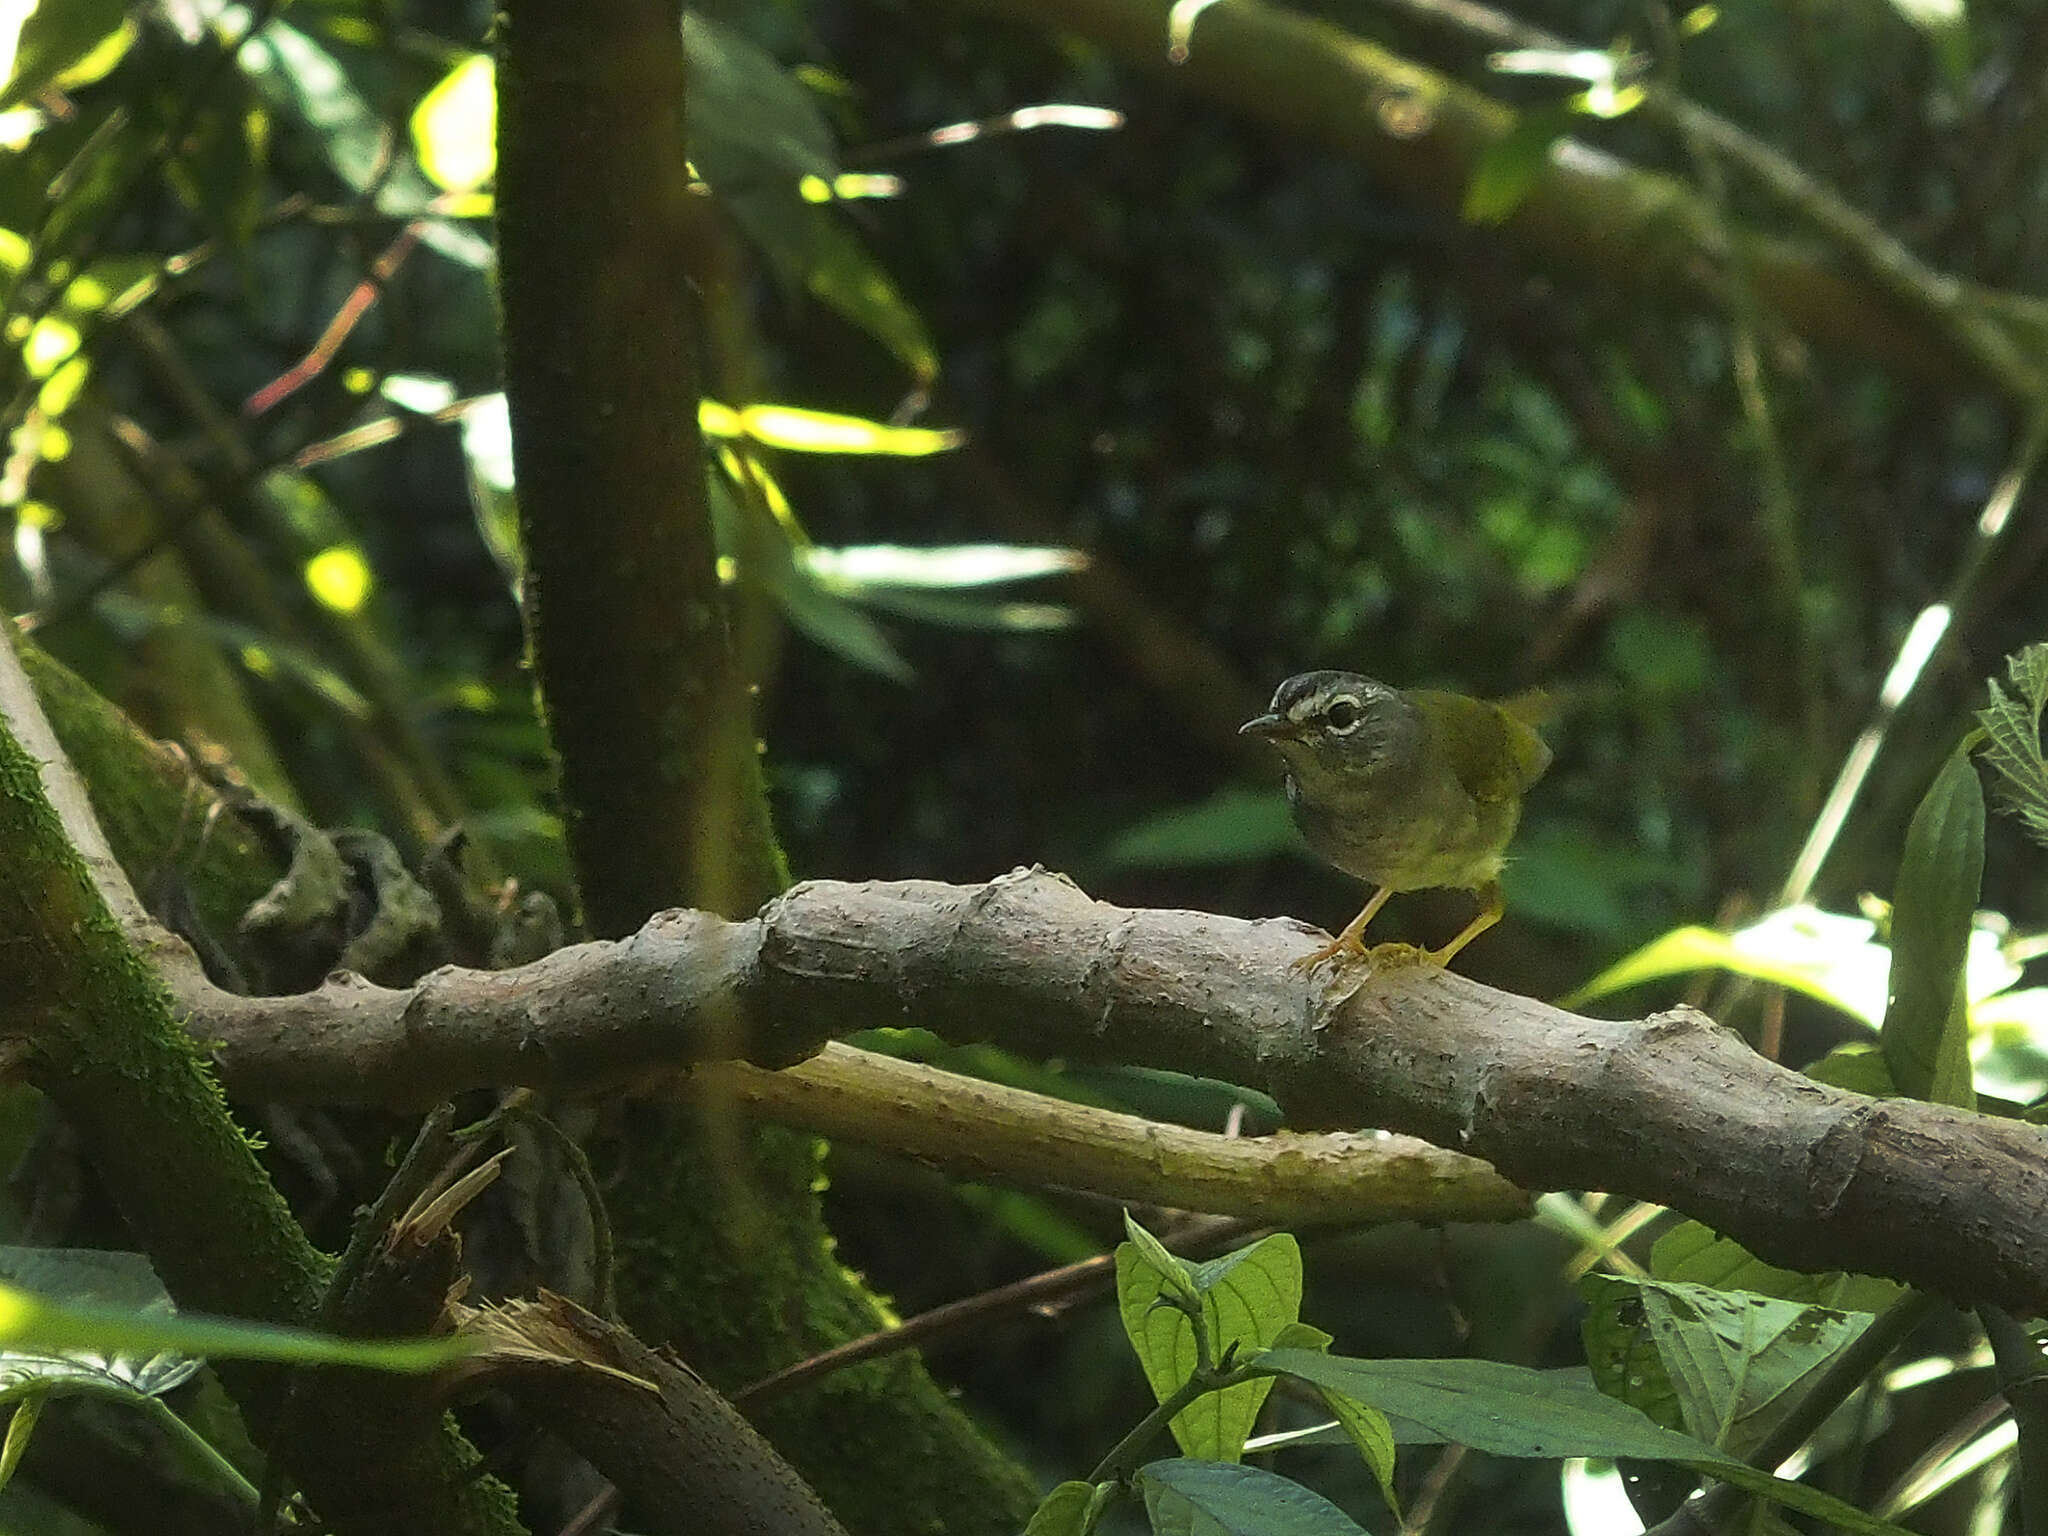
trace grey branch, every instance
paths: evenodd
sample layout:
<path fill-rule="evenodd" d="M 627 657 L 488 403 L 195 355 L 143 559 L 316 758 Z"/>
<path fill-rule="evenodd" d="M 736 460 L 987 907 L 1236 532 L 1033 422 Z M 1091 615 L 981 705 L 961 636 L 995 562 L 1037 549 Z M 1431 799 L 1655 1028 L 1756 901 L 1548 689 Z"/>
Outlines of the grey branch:
<path fill-rule="evenodd" d="M 620 1085 L 706 1061 L 744 1059 L 772 1068 L 805 1059 L 833 1035 L 882 1025 L 927 1027 L 957 1041 L 990 1041 L 1029 1055 L 1152 1065 L 1234 1081 L 1270 1092 L 1298 1128 L 1382 1126 L 1486 1159 L 1524 1188 L 1600 1189 L 1674 1206 L 1789 1268 L 1858 1270 L 2031 1314 L 2048 1310 L 2048 1163 L 2037 1127 L 1912 1101 L 1878 1101 L 1824 1086 L 1759 1058 L 1736 1037 L 1690 1009 L 1621 1022 L 1581 1017 L 1452 975 L 1418 970 L 1302 976 L 1287 963 L 1312 947 L 1311 932 L 1288 920 L 1247 921 L 1197 912 L 1123 909 L 1095 901 L 1056 875 L 1024 870 L 979 887 L 922 882 L 800 885 L 744 922 L 666 912 L 624 941 L 575 946 L 510 972 L 440 971 L 402 992 L 343 977 L 299 998 L 240 999 L 182 984 L 195 1033 L 213 1041 L 229 1088 L 246 1095 L 418 1106 L 465 1088 L 513 1083 L 574 1088 Z"/>

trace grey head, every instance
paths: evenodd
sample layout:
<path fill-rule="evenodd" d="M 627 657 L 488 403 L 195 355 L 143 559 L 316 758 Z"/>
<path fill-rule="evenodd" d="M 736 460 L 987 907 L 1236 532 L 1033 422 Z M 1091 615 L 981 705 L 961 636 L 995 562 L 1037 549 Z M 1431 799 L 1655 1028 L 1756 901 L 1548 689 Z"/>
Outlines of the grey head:
<path fill-rule="evenodd" d="M 1266 739 L 1281 753 L 1293 779 L 1310 787 L 1327 780 L 1369 778 L 1399 763 L 1413 761 L 1424 729 L 1421 714 L 1398 690 L 1359 674 L 1324 669 L 1291 677 L 1277 687 L 1266 713 L 1243 724 L 1239 733 Z"/>

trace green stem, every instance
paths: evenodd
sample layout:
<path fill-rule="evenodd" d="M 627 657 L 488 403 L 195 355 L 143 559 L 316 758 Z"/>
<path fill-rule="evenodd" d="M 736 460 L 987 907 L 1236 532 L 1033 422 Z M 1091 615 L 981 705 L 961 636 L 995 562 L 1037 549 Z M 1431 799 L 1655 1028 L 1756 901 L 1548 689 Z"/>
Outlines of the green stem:
<path fill-rule="evenodd" d="M 259 1492 L 216 1447 L 162 1401 L 154 1397 L 143 1397 L 148 1409 L 176 1445 L 189 1465 L 248 1509 L 254 1510 L 258 1504 Z M 117 1396 L 133 1401 L 134 1394 L 124 1389 Z"/>
<path fill-rule="evenodd" d="M 1088 1481 L 1099 1484 L 1108 1481 L 1125 1482 L 1135 1469 L 1139 1455 L 1170 1423 L 1172 1419 L 1202 1396 L 1239 1384 L 1260 1373 L 1247 1369 L 1240 1369 L 1220 1374 L 1198 1368 L 1188 1381 L 1163 1400 L 1117 1443 L 1089 1475 Z"/>
<path fill-rule="evenodd" d="M 1999 1307 L 1983 1306 L 1976 1310 L 1993 1350 L 2000 1387 L 2010 1406 L 2018 1433 L 2016 1464 L 2020 1479 L 2020 1528 L 2025 1536 L 2048 1536 L 2048 1364 L 2035 1340 L 2018 1320 Z"/>

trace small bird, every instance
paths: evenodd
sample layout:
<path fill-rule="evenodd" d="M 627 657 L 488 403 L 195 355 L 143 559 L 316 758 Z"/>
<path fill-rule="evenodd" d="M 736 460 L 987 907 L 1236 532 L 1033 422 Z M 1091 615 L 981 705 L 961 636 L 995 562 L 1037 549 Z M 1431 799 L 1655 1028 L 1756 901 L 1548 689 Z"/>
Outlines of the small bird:
<path fill-rule="evenodd" d="M 1540 696 L 1528 695 L 1501 705 L 1450 692 L 1397 689 L 1358 674 L 1327 670 L 1300 674 L 1279 684 L 1266 713 L 1243 724 L 1239 733 L 1269 740 L 1286 762 L 1286 791 L 1295 821 L 1311 848 L 1338 868 L 1378 886 L 1359 914 L 1333 941 L 1295 963 L 1306 969 L 1340 954 L 1363 956 L 1362 932 L 1391 894 L 1440 886 L 1479 893 L 1482 909 L 1464 930 L 1441 949 L 1417 951 L 1406 945 L 1379 945 L 1371 954 L 1377 962 L 1423 961 L 1441 967 L 1500 918 L 1503 906 L 1498 879 L 1526 792 L 1550 765 L 1551 753 L 1531 723 L 1545 712 Z"/>

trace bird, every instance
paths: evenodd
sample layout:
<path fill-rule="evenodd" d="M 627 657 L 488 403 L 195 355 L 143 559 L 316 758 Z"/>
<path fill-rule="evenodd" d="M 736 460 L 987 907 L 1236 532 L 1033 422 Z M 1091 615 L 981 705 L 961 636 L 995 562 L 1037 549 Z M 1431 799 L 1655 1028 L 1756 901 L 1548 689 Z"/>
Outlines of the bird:
<path fill-rule="evenodd" d="M 1244 723 L 1239 734 L 1268 740 L 1285 762 L 1287 795 L 1295 823 L 1314 852 L 1341 870 L 1376 886 L 1363 908 L 1334 940 L 1294 963 L 1307 970 L 1340 955 L 1381 965 L 1421 962 L 1442 968 L 1504 912 L 1499 879 L 1526 793 L 1547 769 L 1553 755 L 1534 727 L 1548 710 L 1541 695 L 1529 694 L 1499 704 L 1451 692 L 1401 689 L 1349 671 L 1321 670 L 1292 676 L 1278 686 L 1265 713 Z M 1481 910 L 1458 936 L 1436 950 L 1384 944 L 1367 953 L 1361 939 L 1365 928 L 1393 893 L 1440 887 L 1474 891 Z"/>

